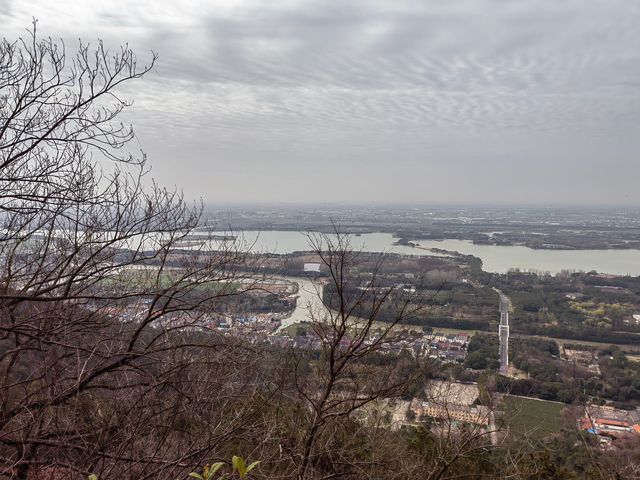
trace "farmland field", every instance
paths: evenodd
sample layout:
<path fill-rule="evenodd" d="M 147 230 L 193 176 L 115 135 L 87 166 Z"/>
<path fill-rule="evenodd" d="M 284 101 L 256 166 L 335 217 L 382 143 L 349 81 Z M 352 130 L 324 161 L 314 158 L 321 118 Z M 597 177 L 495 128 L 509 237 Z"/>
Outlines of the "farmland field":
<path fill-rule="evenodd" d="M 513 396 L 506 396 L 504 400 L 505 420 L 506 425 L 512 434 L 519 437 L 525 435 L 540 439 L 554 433 L 559 431 L 563 423 L 562 412 L 564 405 L 561 403 Z"/>

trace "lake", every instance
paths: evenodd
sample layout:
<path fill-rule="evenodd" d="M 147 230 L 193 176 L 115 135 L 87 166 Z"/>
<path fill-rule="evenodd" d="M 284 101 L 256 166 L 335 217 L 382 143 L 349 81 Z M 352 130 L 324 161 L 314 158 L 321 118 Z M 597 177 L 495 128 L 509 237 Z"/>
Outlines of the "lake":
<path fill-rule="evenodd" d="M 435 254 L 422 248 L 438 248 L 473 255 L 482 259 L 484 270 L 489 272 L 504 273 L 513 268 L 524 270 L 535 270 L 554 274 L 562 270 L 588 271 L 595 270 L 601 273 L 640 276 L 640 250 L 536 250 L 520 246 L 508 246 L 476 245 L 466 240 L 428 240 L 418 241 L 421 248 L 407 246 L 392 245 L 397 239 L 388 233 L 370 233 L 351 237 L 353 248 L 369 252 L 381 252 L 416 255 L 433 255 Z M 302 233 L 295 231 L 244 231 L 243 236 L 245 241 L 251 244 L 252 251 L 285 254 L 297 251 L 310 251 L 308 238 Z"/>

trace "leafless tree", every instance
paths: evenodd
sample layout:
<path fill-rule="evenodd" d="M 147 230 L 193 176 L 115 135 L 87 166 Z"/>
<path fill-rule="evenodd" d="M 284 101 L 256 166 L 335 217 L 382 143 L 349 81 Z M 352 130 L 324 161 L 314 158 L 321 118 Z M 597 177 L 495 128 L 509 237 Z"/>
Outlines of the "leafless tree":
<path fill-rule="evenodd" d="M 382 354 L 387 346 L 393 343 L 394 326 L 420 309 L 407 296 L 397 295 L 396 288 L 381 285 L 377 274 L 385 255 L 377 256 L 376 265 L 363 277 L 357 269 L 361 253 L 351 247 L 350 237 L 336 230 L 336 235 L 314 234 L 309 236 L 311 245 L 328 275 L 327 285 L 319 285 L 318 294 L 325 296 L 324 301 L 330 308 L 310 309 L 311 334 L 320 344 L 319 358 L 315 360 L 302 356 L 297 357 L 294 372 L 295 381 L 294 392 L 301 407 L 300 416 L 296 421 L 301 432 L 299 443 L 290 454 L 297 469 L 294 474 L 298 479 L 319 478 L 331 471 L 330 476 L 340 477 L 357 472 L 369 459 L 356 459 L 349 451 L 351 442 L 346 440 L 344 426 L 352 429 L 359 425 L 357 416 L 376 401 L 396 398 L 403 394 L 419 369 L 410 355 L 404 360 L 412 366 L 403 372 L 403 362 L 399 362 L 394 368 L 386 369 L 370 361 L 372 356 Z M 377 322 L 380 308 L 388 308 L 391 304 L 395 313 L 394 319 L 386 323 Z M 362 452 L 362 448 L 351 445 L 357 451 Z M 359 435 L 365 439 L 363 430 Z"/>
<path fill-rule="evenodd" d="M 205 240 L 201 247 L 184 247 L 184 241 L 200 222 L 203 207 L 188 204 L 177 191 L 144 186 L 148 170 L 143 153 L 137 156 L 128 149 L 134 130 L 118 122 L 118 115 L 132 103 L 118 95 L 122 85 L 140 78 L 154 66 L 156 54 L 142 67 L 128 46 L 112 53 L 100 42 L 94 47 L 81 43 L 72 55 L 61 41 L 38 38 L 35 25 L 24 39 L 0 42 L 0 366 L 0 476 L 26 480 L 50 472 L 56 479 L 96 472 L 103 478 L 147 478 L 180 473 L 192 468 L 251 425 L 253 398 L 251 383 L 255 353 L 202 329 L 219 303 L 251 288 L 250 282 L 238 280 L 252 269 L 245 250 L 230 242 L 213 251 Z"/>

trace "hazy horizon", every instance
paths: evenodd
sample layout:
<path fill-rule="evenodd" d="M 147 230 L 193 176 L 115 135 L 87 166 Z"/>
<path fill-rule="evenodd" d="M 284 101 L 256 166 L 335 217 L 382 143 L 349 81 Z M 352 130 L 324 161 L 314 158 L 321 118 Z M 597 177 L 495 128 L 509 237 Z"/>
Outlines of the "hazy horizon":
<path fill-rule="evenodd" d="M 322 208 L 357 208 L 368 207 L 372 209 L 379 208 L 392 208 L 441 209 L 500 209 L 505 210 L 520 209 L 543 210 L 561 210 L 592 211 L 626 209 L 640 212 L 640 204 L 593 204 L 585 203 L 581 204 L 575 203 L 555 204 L 533 203 L 448 203 L 426 202 L 388 202 L 356 201 L 346 202 L 334 201 L 300 202 L 294 201 L 248 202 L 203 202 L 205 208 Z"/>
<path fill-rule="evenodd" d="M 302 209 L 321 210 L 326 208 L 344 210 L 359 208 L 372 210 L 379 209 L 414 209 L 449 210 L 453 209 L 472 210 L 560 210 L 584 212 L 613 211 L 622 210 L 636 212 L 640 212 L 640 204 L 574 204 L 570 203 L 560 204 L 526 203 L 448 203 L 426 202 L 375 202 L 371 201 L 351 202 L 328 201 L 324 202 L 292 202 L 203 202 L 204 210 L 221 209 L 236 209 L 257 210 L 272 209 L 277 210 Z"/>
<path fill-rule="evenodd" d="M 156 67 L 144 79 L 129 86 L 124 96 L 136 101 L 124 118 L 133 125 L 159 184 L 182 187 L 188 199 L 202 198 L 206 204 L 334 204 L 469 206 L 640 207 L 640 48 L 640 3 L 617 0 L 506 2 L 501 0 L 419 1 L 269 1 L 250 0 L 154 2 L 114 1 L 59 2 L 0 0 L 1 35 L 16 40 L 37 17 L 39 35 L 65 38 L 68 51 L 75 49 L 78 37 L 93 43 L 101 37 L 111 49 L 128 42 L 145 64 L 152 49 L 160 55 Z"/>

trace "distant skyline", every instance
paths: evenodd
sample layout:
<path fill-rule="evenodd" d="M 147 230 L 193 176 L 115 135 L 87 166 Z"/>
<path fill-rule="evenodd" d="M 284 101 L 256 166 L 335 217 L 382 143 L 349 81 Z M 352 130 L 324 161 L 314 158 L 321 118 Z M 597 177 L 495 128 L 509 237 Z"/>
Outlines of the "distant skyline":
<path fill-rule="evenodd" d="M 147 152 L 153 175 L 160 184 L 181 187 L 189 199 L 201 198 L 208 204 L 320 204 L 521 205 L 640 205 L 640 2 L 621 0 L 465 0 L 439 1 L 333 0 L 311 1 L 274 0 L 182 1 L 62 1 L 0 0 L 0 35 L 12 40 L 24 34 L 35 16 L 40 34 L 64 39 L 70 52 L 79 38 L 93 43 L 101 37 L 111 49 L 128 42 L 143 64 L 153 50 L 160 55 L 155 69 L 123 93 L 136 102 L 123 119 L 133 124 L 139 139 L 130 146 Z"/>

